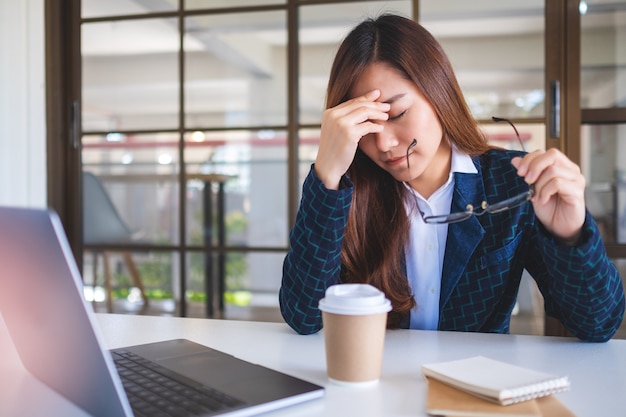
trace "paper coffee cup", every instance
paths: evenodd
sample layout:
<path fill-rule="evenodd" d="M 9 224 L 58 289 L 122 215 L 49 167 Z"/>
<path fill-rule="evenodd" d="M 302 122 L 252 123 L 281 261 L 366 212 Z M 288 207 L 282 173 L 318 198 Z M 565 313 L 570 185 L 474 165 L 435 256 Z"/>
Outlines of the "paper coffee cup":
<path fill-rule="evenodd" d="M 380 290 L 368 284 L 338 284 L 328 288 L 323 299 L 319 303 L 319 307 L 322 312 L 324 330 L 327 370 L 327 375 L 331 381 L 342 384 L 357 385 L 365 385 L 377 382 L 381 375 L 387 314 L 392 308 L 390 302 Z"/>

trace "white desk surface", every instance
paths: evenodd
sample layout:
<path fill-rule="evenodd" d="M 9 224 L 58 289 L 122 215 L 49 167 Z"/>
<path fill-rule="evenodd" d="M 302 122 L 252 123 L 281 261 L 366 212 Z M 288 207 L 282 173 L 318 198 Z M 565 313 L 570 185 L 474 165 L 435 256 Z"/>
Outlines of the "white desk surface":
<path fill-rule="evenodd" d="M 572 387 L 569 392 L 557 394 L 558 399 L 578 416 L 626 416 L 626 340 L 613 340 L 603 344 L 583 343 L 574 338 L 401 330 L 387 331 L 382 379 L 375 387 L 350 388 L 329 384 L 326 377 L 323 333 L 307 336 L 296 335 L 286 324 L 164 317 L 98 314 L 97 318 L 108 347 L 113 348 L 174 338 L 186 338 L 327 387 L 324 398 L 268 414 L 272 416 L 361 416 L 424 416 L 426 387 L 420 372 L 421 364 L 480 355 L 570 377 Z M 78 416 L 84 414 L 26 373 L 20 364 L 0 316 L 0 416 Z"/>

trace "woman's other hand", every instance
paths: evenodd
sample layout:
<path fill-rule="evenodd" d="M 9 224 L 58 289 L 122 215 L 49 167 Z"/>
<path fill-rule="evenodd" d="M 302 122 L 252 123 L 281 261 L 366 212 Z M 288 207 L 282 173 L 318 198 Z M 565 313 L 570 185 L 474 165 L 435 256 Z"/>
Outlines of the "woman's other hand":
<path fill-rule="evenodd" d="M 537 217 L 548 231 L 563 243 L 572 245 L 576 243 L 580 235 L 585 217 L 585 203 L 584 199 L 585 179 L 578 166 L 556 149 L 552 148 L 545 151 L 536 151 L 521 157 L 513 158 L 512 163 L 517 170 L 518 175 L 522 176 L 528 184 L 534 184 L 535 191 L 532 202 Z"/>

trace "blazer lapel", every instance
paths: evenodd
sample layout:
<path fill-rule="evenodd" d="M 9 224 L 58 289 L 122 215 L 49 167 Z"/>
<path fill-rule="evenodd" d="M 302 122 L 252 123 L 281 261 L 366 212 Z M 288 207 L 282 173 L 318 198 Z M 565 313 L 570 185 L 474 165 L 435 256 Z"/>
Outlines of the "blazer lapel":
<path fill-rule="evenodd" d="M 475 215 L 469 219 L 458 223 L 449 224 L 448 231 L 446 249 L 444 256 L 440 297 L 440 313 L 443 312 L 443 307 L 447 302 L 467 265 L 469 259 L 486 232 Z M 485 194 L 480 165 L 475 157 L 473 160 L 478 170 L 478 174 L 454 173 L 455 179 L 454 193 L 452 200 L 451 213 L 465 211 L 468 204 L 476 205 L 485 200 Z"/>

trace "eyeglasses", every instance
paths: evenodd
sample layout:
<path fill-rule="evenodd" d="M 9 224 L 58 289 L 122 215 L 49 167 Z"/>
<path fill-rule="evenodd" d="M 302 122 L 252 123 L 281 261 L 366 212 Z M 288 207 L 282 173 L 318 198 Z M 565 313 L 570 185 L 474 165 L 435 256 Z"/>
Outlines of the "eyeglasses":
<path fill-rule="evenodd" d="M 425 216 L 423 212 L 419 209 L 417 198 L 415 198 L 415 206 L 419 212 L 424 222 L 428 224 L 447 224 L 460 222 L 468 219 L 473 216 L 480 216 L 486 213 L 497 213 L 506 211 L 520 206 L 529 201 L 534 196 L 534 184 L 531 184 L 528 191 L 496 203 L 490 204 L 484 200 L 477 209 L 473 205 L 468 204 L 465 211 L 443 215 Z M 493 122 L 499 122 L 504 121 L 511 125 L 514 131 L 523 151 L 526 151 L 518 131 L 513 123 L 508 119 L 496 117 L 492 117 Z M 418 144 L 415 138 L 408 147 L 406 154 L 407 166 L 410 170 L 409 159 L 409 153 L 412 148 Z"/>

